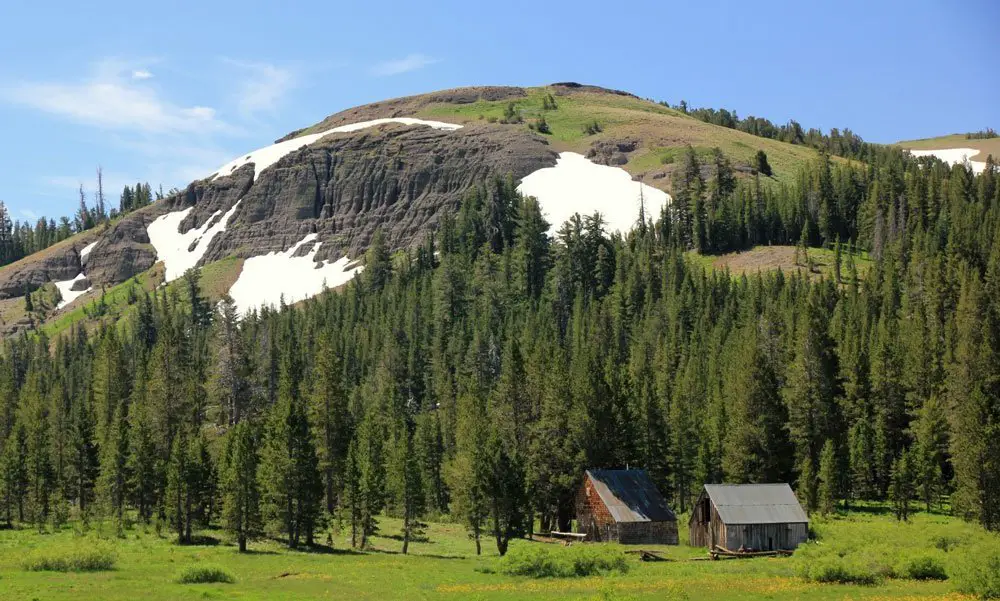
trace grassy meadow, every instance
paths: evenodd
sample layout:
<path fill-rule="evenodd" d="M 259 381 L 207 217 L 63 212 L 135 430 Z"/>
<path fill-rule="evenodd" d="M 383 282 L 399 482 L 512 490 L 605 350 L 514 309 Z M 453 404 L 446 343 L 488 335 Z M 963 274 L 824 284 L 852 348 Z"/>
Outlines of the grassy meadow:
<path fill-rule="evenodd" d="M 150 528 L 134 525 L 121 540 L 108 535 L 109 527 L 94 523 L 85 533 L 78 527 L 66 527 L 55 533 L 40 534 L 32 529 L 0 531 L 0 598 L 6 601 L 40 599 L 158 600 L 163 599 L 267 599 L 280 600 L 334 598 L 357 599 L 624 599 L 798 599 L 863 600 L 974 599 L 979 596 L 960 592 L 972 571 L 982 581 L 990 559 L 1000 560 L 1000 538 L 950 516 L 918 513 L 907 523 L 897 523 L 882 507 L 814 519 L 815 539 L 790 557 L 708 561 L 704 550 L 686 547 L 686 515 L 680 519 L 681 547 L 655 547 L 673 561 L 643 563 L 617 545 L 581 544 L 566 547 L 558 543 L 515 540 L 506 559 L 498 558 L 490 540 L 484 540 L 484 556 L 478 557 L 462 526 L 431 522 L 423 540 L 411 544 L 411 555 L 400 555 L 399 521 L 383 517 L 382 536 L 374 538 L 373 548 L 363 553 L 350 550 L 345 532 L 318 536 L 322 545 L 311 551 L 290 551 L 275 541 L 256 541 L 248 554 L 240 554 L 221 530 L 200 531 L 200 545 L 179 546 Z M 519 576 L 545 560 L 549 573 L 573 573 L 573 567 L 600 565 L 603 557 L 607 568 L 587 577 L 551 577 Z"/>

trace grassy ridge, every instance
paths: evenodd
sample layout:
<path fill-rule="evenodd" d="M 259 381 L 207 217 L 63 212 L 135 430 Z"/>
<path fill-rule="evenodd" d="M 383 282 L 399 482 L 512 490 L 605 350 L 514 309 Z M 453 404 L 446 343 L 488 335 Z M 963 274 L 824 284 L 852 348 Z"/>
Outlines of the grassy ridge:
<path fill-rule="evenodd" d="M 543 99 L 555 89 L 541 87 L 528 89 L 528 97 L 512 100 L 523 123 L 511 126 L 526 127 L 543 114 L 551 130 L 548 136 L 557 150 L 586 153 L 593 141 L 603 139 L 635 138 L 642 141 L 640 148 L 623 167 L 635 176 L 660 168 L 679 155 L 680 150 L 690 144 L 705 153 L 717 146 L 734 161 L 748 164 L 759 148 L 765 151 L 779 181 L 790 181 L 799 167 L 816 157 L 816 152 L 809 148 L 758 137 L 735 130 L 708 124 L 656 103 L 629 96 L 595 92 L 579 92 L 555 97 L 558 107 L 554 110 L 543 110 Z M 510 100 L 480 101 L 467 104 L 431 104 L 419 112 L 420 117 L 458 122 L 481 121 L 500 121 Z M 586 135 L 583 127 L 596 120 L 604 131 L 594 135 Z M 651 185 L 661 184 L 663 180 L 650 180 Z"/>
<path fill-rule="evenodd" d="M 963 585 L 953 577 L 972 561 L 981 565 L 985 553 L 1000 556 L 1000 539 L 972 525 L 947 516 L 920 513 L 909 523 L 898 523 L 880 509 L 874 512 L 852 512 L 813 522 L 818 538 L 791 557 L 732 561 L 688 561 L 705 556 L 705 550 L 686 547 L 686 515 L 679 519 L 682 547 L 656 547 L 675 562 L 642 563 L 616 545 L 585 545 L 578 548 L 531 541 L 513 541 L 511 555 L 525 557 L 547 556 L 551 574 L 507 575 L 488 538 L 483 541 L 484 555 L 478 558 L 463 528 L 454 524 L 430 523 L 426 538 L 411 544 L 411 556 L 400 555 L 399 520 L 382 518 L 382 535 L 374 538 L 374 549 L 361 554 L 347 549 L 348 532 L 331 532 L 332 547 L 323 546 L 311 552 L 289 551 L 274 541 L 251 543 L 252 554 L 239 555 L 219 530 L 201 532 L 208 545 L 182 547 L 139 527 L 129 530 L 125 539 L 100 538 L 100 524 L 84 535 L 67 528 L 57 533 L 40 535 L 34 530 L 0 531 L 0 597 L 6 600 L 38 599 L 145 599 L 329 599 L 658 599 L 725 600 L 774 599 L 861 600 L 974 599 L 957 591 Z M 117 561 L 113 572 L 55 574 L 25 570 L 21 557 L 35 553 L 52 555 L 94 544 L 114 546 Z M 803 577 L 809 565 L 842 561 L 845 557 L 853 565 L 882 574 L 873 583 L 834 584 Z M 914 558 L 929 556 L 945 567 L 949 580 L 912 579 L 905 568 Z M 179 581 L 215 580 L 205 584 L 183 584 Z M 211 574 L 202 574 L 204 566 L 212 566 Z"/>
<path fill-rule="evenodd" d="M 896 145 L 908 149 L 915 149 L 936 150 L 952 148 L 971 148 L 981 150 L 978 155 L 968 157 L 969 160 L 982 161 L 986 160 L 987 155 L 992 154 L 995 159 L 1000 159 L 1000 138 L 980 139 L 967 139 L 964 134 L 951 134 L 951 135 L 914 140 L 897 142 Z"/>

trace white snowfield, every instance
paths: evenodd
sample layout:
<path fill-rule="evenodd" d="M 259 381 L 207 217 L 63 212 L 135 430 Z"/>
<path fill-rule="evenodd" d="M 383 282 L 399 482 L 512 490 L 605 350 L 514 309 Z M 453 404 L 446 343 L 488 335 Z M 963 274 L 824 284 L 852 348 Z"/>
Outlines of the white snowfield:
<path fill-rule="evenodd" d="M 316 242 L 317 234 L 311 233 L 284 252 L 275 252 L 247 259 L 237 280 L 229 291 L 241 315 L 263 306 L 277 306 L 283 298 L 286 303 L 291 304 L 316 296 L 326 288 L 334 288 L 348 282 L 364 268 L 360 265 L 349 267 L 350 261 L 346 256 L 334 262 L 318 262 L 314 259 L 322 243 Z M 309 253 L 303 256 L 294 256 L 301 247 L 308 244 L 313 245 Z"/>
<path fill-rule="evenodd" d="M 670 200 L 670 196 L 661 190 L 633 180 L 631 175 L 624 169 L 595 164 L 580 154 L 569 152 L 559 154 L 556 166 L 535 171 L 524 178 L 518 188 L 522 194 L 536 197 L 546 218 L 551 224 L 550 233 L 555 233 L 575 212 L 585 217 L 599 211 L 605 219 L 607 232 L 617 231 L 624 233 L 632 229 L 638 220 L 641 194 L 647 217 L 657 218 L 661 210 Z"/>
<path fill-rule="evenodd" d="M 165 281 L 170 282 L 182 276 L 189 269 L 195 267 L 204 255 L 214 237 L 225 230 L 228 223 L 241 201 L 237 201 L 230 210 L 223 215 L 221 211 L 217 211 L 199 228 L 194 228 L 184 233 L 179 233 L 179 226 L 194 207 L 169 213 L 159 217 L 147 226 L 147 234 L 156 251 L 158 260 L 164 262 L 165 272 Z"/>
<path fill-rule="evenodd" d="M 60 310 L 68 305 L 81 296 L 91 291 L 93 287 L 89 287 L 85 290 L 75 291 L 71 289 L 76 282 L 86 278 L 85 273 L 80 273 L 76 278 L 67 281 L 53 282 L 59 291 L 61 296 L 61 300 L 58 304 L 56 308 Z"/>
<path fill-rule="evenodd" d="M 916 157 L 933 156 L 952 165 L 956 164 L 960 164 L 966 161 L 971 157 L 975 156 L 981 152 L 979 150 L 970 148 L 950 148 L 952 149 L 929 150 L 919 150 L 909 149 L 910 154 Z M 980 174 L 985 171 L 986 163 L 983 161 L 968 161 L 975 174 Z"/>
<path fill-rule="evenodd" d="M 305 146 L 311 145 L 323 137 L 333 133 L 347 133 L 387 123 L 397 123 L 409 126 L 417 125 L 428 126 L 440 130 L 453 131 L 461 128 L 461 125 L 411 118 L 380 118 L 336 127 L 319 133 L 306 135 L 298 137 L 253 151 L 226 164 L 219 168 L 212 179 L 228 175 L 248 163 L 255 163 L 254 180 L 258 177 L 260 173 L 288 154 Z"/>
<path fill-rule="evenodd" d="M 97 241 L 96 241 L 84 247 L 80 252 L 80 257 L 81 261 L 85 260 L 86 258 L 97 245 Z"/>

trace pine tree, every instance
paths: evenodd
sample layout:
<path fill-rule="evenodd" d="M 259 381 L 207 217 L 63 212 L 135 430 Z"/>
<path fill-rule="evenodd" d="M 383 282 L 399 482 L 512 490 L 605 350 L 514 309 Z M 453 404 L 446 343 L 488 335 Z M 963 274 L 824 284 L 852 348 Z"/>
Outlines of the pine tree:
<path fill-rule="evenodd" d="M 817 492 L 818 507 L 821 513 L 825 515 L 832 513 L 835 509 L 840 492 L 838 468 L 835 448 L 832 440 L 827 440 L 823 447 L 820 460 L 819 481 Z"/>
<path fill-rule="evenodd" d="M 223 473 L 222 485 L 224 514 L 223 519 L 227 531 L 237 538 L 239 552 L 246 552 L 248 540 L 253 538 L 263 529 L 260 510 L 260 495 L 257 476 L 258 458 L 257 447 L 259 440 L 252 422 L 243 421 L 235 426 L 229 433 L 225 453 L 226 461 Z"/>
<path fill-rule="evenodd" d="M 95 441 L 95 427 L 93 414 L 87 402 L 87 396 L 82 396 L 72 406 L 70 412 L 70 420 L 67 433 L 68 437 L 67 444 L 69 450 L 67 487 L 70 498 L 75 499 L 78 505 L 81 516 L 86 519 L 93 499 L 99 470 L 99 450 Z"/>
<path fill-rule="evenodd" d="M 17 522 L 25 522 L 25 502 L 27 497 L 29 485 L 28 462 L 28 437 L 26 429 L 22 424 L 18 424 L 6 439 L 0 463 L 0 491 L 2 495 L 4 517 L 7 525 L 11 526 L 14 522 L 15 508 Z"/>
<path fill-rule="evenodd" d="M 121 402 L 113 412 L 112 417 L 106 428 L 105 438 L 100 450 L 100 475 L 97 483 L 98 495 L 102 502 L 106 514 L 110 517 L 117 536 L 124 536 L 126 503 L 128 491 L 128 425 L 125 405 Z"/>
<path fill-rule="evenodd" d="M 191 461 L 190 435 L 186 428 L 182 428 L 174 437 L 167 467 L 167 479 L 165 493 L 166 516 L 172 528 L 177 534 L 177 544 L 186 544 L 192 541 L 192 514 L 196 491 L 196 483 L 194 479 L 194 467 Z"/>
<path fill-rule="evenodd" d="M 910 514 L 910 504 L 914 497 L 914 490 L 911 451 L 905 451 L 893 463 L 891 471 L 891 482 L 889 495 L 895 517 L 901 521 L 907 521 Z"/>
<path fill-rule="evenodd" d="M 319 469 L 322 474 L 327 511 L 333 515 L 337 505 L 338 491 L 342 488 L 344 465 L 351 437 L 351 417 L 348 409 L 347 396 L 342 386 L 343 370 L 338 354 L 329 335 L 323 332 L 320 336 L 316 349 L 312 393 L 310 401 L 310 417 L 319 463 Z"/>
<path fill-rule="evenodd" d="M 421 478 L 421 466 L 414 444 L 413 434 L 409 432 L 405 424 L 398 424 L 393 439 L 393 444 L 389 461 L 391 474 L 388 475 L 389 491 L 394 505 L 402 516 L 402 532 L 403 540 L 402 553 L 407 555 L 410 541 L 415 537 L 422 534 L 424 525 L 420 520 L 424 512 L 425 506 L 424 488 Z"/>
<path fill-rule="evenodd" d="M 508 549 L 509 541 L 513 538 L 520 536 L 526 531 L 525 518 L 525 510 L 527 503 L 524 486 L 525 478 L 524 469 L 516 448 L 508 445 L 506 441 L 494 433 L 487 442 L 485 468 L 487 473 L 484 487 L 490 512 L 490 520 L 499 555 L 504 556 Z"/>
<path fill-rule="evenodd" d="M 913 470 L 919 498 L 924 502 L 926 510 L 930 512 L 934 505 L 945 491 L 945 483 L 944 470 L 948 461 L 947 455 L 949 442 L 948 425 L 941 402 L 937 396 L 931 396 L 919 411 L 915 427 L 915 444 L 913 458 Z"/>
<path fill-rule="evenodd" d="M 726 394 L 731 404 L 727 412 L 729 432 L 724 441 L 723 454 L 723 469 L 729 482 L 777 482 L 787 479 L 790 469 L 787 459 L 790 451 L 785 427 L 787 413 L 781 397 L 780 378 L 772 359 L 767 356 L 766 347 L 773 343 L 770 321 L 762 319 L 756 324 L 752 324 L 741 332 L 739 345 L 727 371 Z"/>
<path fill-rule="evenodd" d="M 283 344 L 286 350 L 281 359 L 278 403 L 271 410 L 260 468 L 263 514 L 273 529 L 286 535 L 289 548 L 296 548 L 302 541 L 311 546 L 318 522 L 322 490 L 317 458 L 304 399 L 300 396 L 301 366 L 297 353 L 294 322 L 290 322 Z"/>
<path fill-rule="evenodd" d="M 26 450 L 27 484 L 32 521 L 40 530 L 44 529 L 52 509 L 52 497 L 56 490 L 55 473 L 51 455 L 52 435 L 49 420 L 49 409 L 43 388 L 43 375 L 40 368 L 34 368 L 26 375 L 26 383 L 21 392 L 21 406 L 18 421 L 24 425 L 27 443 Z"/>
<path fill-rule="evenodd" d="M 955 473 L 955 491 L 952 497 L 953 508 L 959 515 L 978 521 L 988 529 L 1000 528 L 1000 463 L 996 459 L 995 442 L 1000 431 L 1000 404 L 991 388 L 997 380 L 997 366 L 996 349 L 992 347 L 984 323 L 989 323 L 984 306 L 981 282 L 977 273 L 969 272 L 965 276 L 955 317 L 956 345 L 946 378 L 946 395 L 953 412 L 951 452 Z"/>

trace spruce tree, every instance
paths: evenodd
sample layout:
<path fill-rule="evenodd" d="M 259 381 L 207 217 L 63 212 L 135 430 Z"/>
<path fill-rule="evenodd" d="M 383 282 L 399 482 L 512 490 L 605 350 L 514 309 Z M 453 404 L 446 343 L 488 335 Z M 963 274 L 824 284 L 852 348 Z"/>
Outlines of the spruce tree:
<path fill-rule="evenodd" d="M 106 514 L 110 517 L 117 536 L 124 536 L 126 503 L 128 492 L 128 425 L 125 406 L 120 402 L 106 428 L 105 439 L 100 452 L 100 473 L 97 486 L 99 496 L 102 500 Z"/>
<path fill-rule="evenodd" d="M 893 463 L 891 470 L 891 482 L 889 495 L 895 517 L 901 521 L 907 521 L 911 512 L 910 505 L 914 497 L 914 477 L 912 469 L 911 451 L 904 451 Z"/>
<path fill-rule="evenodd" d="M 818 507 L 821 513 L 825 515 L 832 513 L 835 509 L 840 490 L 838 468 L 835 448 L 832 440 L 827 440 L 823 447 L 820 458 L 819 481 L 817 496 Z"/>
<path fill-rule="evenodd" d="M 223 505 L 223 520 L 227 531 L 236 538 L 240 552 L 246 552 L 248 540 L 254 538 L 262 529 L 257 471 L 259 459 L 257 449 L 259 439 L 251 422 L 243 421 L 238 424 L 229 432 L 225 452 L 226 461 L 223 471 L 222 483 Z"/>

